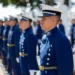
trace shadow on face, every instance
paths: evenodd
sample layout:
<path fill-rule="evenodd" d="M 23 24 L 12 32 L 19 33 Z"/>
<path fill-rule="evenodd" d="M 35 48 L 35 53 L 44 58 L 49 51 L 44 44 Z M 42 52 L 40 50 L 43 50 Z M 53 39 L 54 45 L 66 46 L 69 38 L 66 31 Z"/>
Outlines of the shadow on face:
<path fill-rule="evenodd" d="M 17 24 L 18 23 L 14 20 L 10 20 L 9 24 L 11 25 L 9 26 L 13 26 Z"/>
<path fill-rule="evenodd" d="M 2 20 L 1 22 L 0 20 L 0 26 L 4 25 L 3 24 Z"/>
<path fill-rule="evenodd" d="M 7 27 L 9 25 L 9 21 L 5 21 L 4 23 Z"/>

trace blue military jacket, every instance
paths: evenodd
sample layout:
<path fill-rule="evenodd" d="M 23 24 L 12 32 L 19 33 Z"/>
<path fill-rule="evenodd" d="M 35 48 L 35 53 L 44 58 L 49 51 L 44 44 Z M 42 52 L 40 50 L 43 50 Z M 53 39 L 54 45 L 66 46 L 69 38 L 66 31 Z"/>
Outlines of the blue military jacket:
<path fill-rule="evenodd" d="M 2 49 L 3 40 L 1 39 L 3 39 L 3 35 L 1 34 L 3 34 L 4 26 L 0 26 L 0 48 Z"/>
<path fill-rule="evenodd" d="M 75 39 L 75 24 L 72 24 L 70 33 L 71 39 Z"/>
<path fill-rule="evenodd" d="M 4 51 L 8 52 L 7 51 L 7 46 L 8 34 L 10 27 L 8 26 L 4 26 L 3 35 L 3 39 L 2 37 L 3 41 L 3 46 L 2 46 Z"/>
<path fill-rule="evenodd" d="M 42 39 L 43 31 L 41 28 L 40 24 L 36 26 L 38 27 L 37 28 L 36 35 L 38 39 Z"/>
<path fill-rule="evenodd" d="M 19 41 L 20 33 L 19 29 L 17 25 L 16 25 L 12 27 L 11 27 L 9 31 L 7 44 L 8 48 L 8 58 L 12 58 L 13 59 L 17 57 L 19 57 L 19 47 L 18 49 L 19 45 L 18 47 L 19 43 L 18 45 Z"/>
<path fill-rule="evenodd" d="M 41 64 L 40 68 L 41 72 L 41 75 L 73 75 L 73 58 L 71 46 L 69 41 L 64 34 L 63 35 L 57 27 L 56 27 L 49 32 L 44 35 L 42 39 L 42 42 L 40 48 L 41 46 L 41 55 L 40 56 L 41 60 Z"/>
<path fill-rule="evenodd" d="M 59 27 L 60 31 L 65 34 L 65 29 L 63 24 L 60 24 Z"/>
<path fill-rule="evenodd" d="M 36 50 L 37 40 L 32 31 L 32 28 L 31 27 L 22 32 L 21 36 L 20 37 L 19 47 L 20 47 L 19 51 L 20 59 L 20 64 L 22 71 L 29 70 L 38 70 L 38 66 L 36 58 Z"/>

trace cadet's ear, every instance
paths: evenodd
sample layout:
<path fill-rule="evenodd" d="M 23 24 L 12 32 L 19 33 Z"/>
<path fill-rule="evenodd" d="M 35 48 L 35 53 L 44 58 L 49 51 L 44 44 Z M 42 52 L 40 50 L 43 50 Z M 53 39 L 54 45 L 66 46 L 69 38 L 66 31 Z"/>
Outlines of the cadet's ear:
<path fill-rule="evenodd" d="M 56 16 L 56 23 L 58 24 L 60 21 L 60 17 L 58 16 Z"/>

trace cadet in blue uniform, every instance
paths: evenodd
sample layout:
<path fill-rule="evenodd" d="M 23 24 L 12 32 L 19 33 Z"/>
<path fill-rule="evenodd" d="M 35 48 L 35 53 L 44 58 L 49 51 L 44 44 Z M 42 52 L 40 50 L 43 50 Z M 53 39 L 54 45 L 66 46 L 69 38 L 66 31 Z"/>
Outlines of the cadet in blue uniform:
<path fill-rule="evenodd" d="M 2 38 L 4 37 L 2 37 L 4 26 L 3 25 L 3 21 L 4 20 L 0 19 L 0 53 L 2 60 L 3 60 L 2 49 L 2 42 L 3 44 Z M 3 61 L 2 61 L 2 62 L 3 62 Z"/>
<path fill-rule="evenodd" d="M 47 5 L 43 4 L 42 7 L 43 16 L 39 16 L 42 17 L 41 24 L 43 30 L 45 30 L 45 32 L 46 32 L 42 38 L 41 49 L 41 55 L 40 53 L 41 63 L 40 68 L 41 74 L 39 75 L 73 75 L 73 58 L 71 46 L 69 41 L 66 36 L 62 33 L 61 32 L 57 27 L 57 25 L 60 19 L 61 13 L 61 11 L 57 8 Z"/>
<path fill-rule="evenodd" d="M 70 34 L 71 38 L 71 42 L 72 48 L 75 43 L 75 19 L 72 19 L 72 24 Z"/>
<path fill-rule="evenodd" d="M 36 52 L 37 40 L 32 31 L 32 29 L 31 25 L 32 19 L 29 15 L 30 14 L 25 13 L 24 17 L 23 15 L 20 21 L 20 27 L 22 31 L 22 33 L 20 37 L 19 47 L 20 47 L 19 51 L 20 59 L 20 63 L 22 74 L 23 75 L 34 75 L 36 69 L 37 70 L 38 70 L 38 66 L 36 56 Z"/>
<path fill-rule="evenodd" d="M 20 36 L 20 32 L 18 27 L 19 26 L 15 24 L 17 24 L 17 19 L 15 17 L 11 17 L 10 20 L 10 25 L 11 25 L 8 36 L 8 43 L 7 41 L 8 45 L 7 43 L 8 49 L 8 56 L 10 69 L 10 75 L 12 75 L 12 73 L 15 75 L 21 75 L 20 69 L 20 65 L 19 64 L 16 60 L 17 54 L 18 56 L 19 52 L 17 49 L 18 49 L 18 45 L 16 45 L 20 42 L 18 40 Z M 18 51 L 18 54 L 17 53 Z"/>
<path fill-rule="evenodd" d="M 58 24 L 58 28 L 61 32 L 65 34 L 65 29 L 63 23 L 62 25 L 62 20 L 60 19 Z"/>
<path fill-rule="evenodd" d="M 36 36 L 38 40 L 38 55 L 40 55 L 40 46 L 43 33 L 43 30 L 41 29 L 40 22 L 41 21 L 37 20 L 36 25 L 37 29 L 36 30 Z"/>
<path fill-rule="evenodd" d="M 3 36 L 2 41 L 3 39 L 2 51 L 3 56 L 4 60 L 4 64 L 6 67 L 7 63 L 7 41 L 9 29 L 10 27 L 9 26 L 9 22 L 8 18 L 5 18 L 4 21 L 4 26 L 5 24 L 3 32 Z"/>

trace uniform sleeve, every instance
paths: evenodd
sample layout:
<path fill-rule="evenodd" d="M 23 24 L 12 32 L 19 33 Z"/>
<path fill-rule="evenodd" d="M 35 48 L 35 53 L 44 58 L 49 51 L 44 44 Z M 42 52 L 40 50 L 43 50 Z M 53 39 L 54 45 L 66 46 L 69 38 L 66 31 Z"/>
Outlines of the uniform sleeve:
<path fill-rule="evenodd" d="M 28 64 L 29 70 L 38 70 L 38 66 L 36 58 L 36 52 L 37 40 L 35 36 L 33 35 L 29 36 L 29 38 L 27 40 L 27 46 L 28 58 L 29 66 Z"/>
<path fill-rule="evenodd" d="M 63 24 L 62 29 L 62 30 L 65 35 L 65 29 Z"/>
<path fill-rule="evenodd" d="M 14 35 L 14 39 L 15 49 L 16 57 L 19 57 L 19 45 L 20 33 L 19 31 L 16 31 Z"/>
<path fill-rule="evenodd" d="M 70 43 L 67 39 L 63 38 L 64 39 L 61 39 L 58 43 L 56 50 L 56 58 L 58 70 L 58 75 L 73 75 L 73 58 L 72 51 Z"/>
<path fill-rule="evenodd" d="M 4 28 L 2 28 L 1 35 L 2 39 L 1 37 L 1 50 L 3 46 L 3 34 Z"/>
<path fill-rule="evenodd" d="M 43 32 L 39 24 L 38 26 L 37 35 L 38 39 L 41 39 L 42 37 Z"/>

